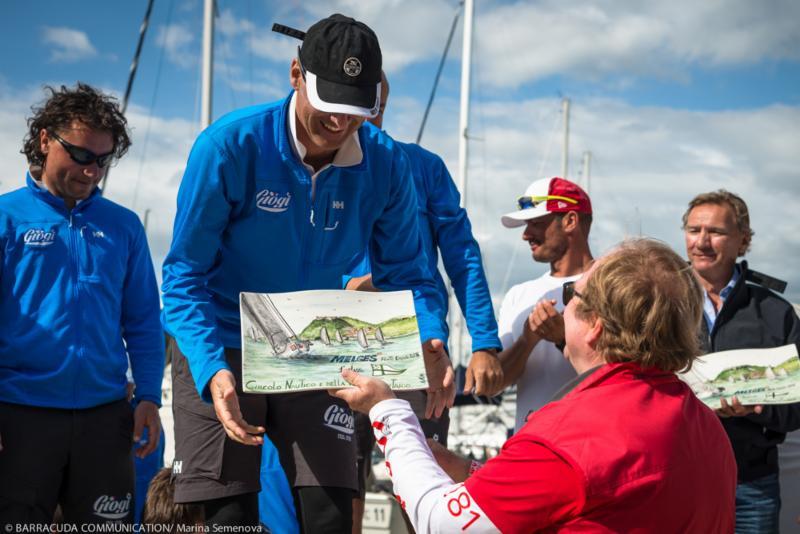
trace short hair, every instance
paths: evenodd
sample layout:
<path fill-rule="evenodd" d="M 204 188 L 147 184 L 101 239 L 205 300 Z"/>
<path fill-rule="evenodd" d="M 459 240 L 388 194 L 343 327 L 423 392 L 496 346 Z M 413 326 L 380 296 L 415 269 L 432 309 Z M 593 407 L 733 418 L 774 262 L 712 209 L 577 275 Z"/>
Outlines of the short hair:
<path fill-rule="evenodd" d="M 148 488 L 142 518 L 142 524 L 147 525 L 199 526 L 205 523 L 204 507 L 200 504 L 184 503 L 174 503 L 174 481 L 172 477 L 172 468 L 162 468 L 152 479 Z"/>
<path fill-rule="evenodd" d="M 69 88 L 63 85 L 57 90 L 50 86 L 44 86 L 45 92 L 49 92 L 49 97 L 42 105 L 32 107 L 33 116 L 27 119 L 28 130 L 23 141 L 22 152 L 31 166 L 42 166 L 45 158 L 40 145 L 40 131 L 45 130 L 58 132 L 69 128 L 73 122 L 77 120 L 94 130 L 110 132 L 114 143 L 114 155 L 118 160 L 126 153 L 131 143 L 127 127 L 127 122 L 119 107 L 116 99 L 99 91 L 87 84 L 78 82 L 74 88 Z"/>
<path fill-rule="evenodd" d="M 625 241 L 600 261 L 589 277 L 575 311 L 582 318 L 597 316 L 604 326 L 595 348 L 609 363 L 632 361 L 668 372 L 676 372 L 690 369 L 693 361 L 700 353 L 699 330 L 702 313 L 702 290 L 689 265 L 666 244 L 653 239 L 642 238 Z"/>
<path fill-rule="evenodd" d="M 706 204 L 727 205 L 731 208 L 738 230 L 743 234 L 745 241 L 745 252 L 749 251 L 752 238 L 755 233 L 751 228 L 748 208 L 744 200 L 739 195 L 720 188 L 719 190 L 700 194 L 696 196 L 689 202 L 688 207 L 682 217 L 683 229 L 687 226 L 689 216 L 691 212 L 695 207 Z"/>

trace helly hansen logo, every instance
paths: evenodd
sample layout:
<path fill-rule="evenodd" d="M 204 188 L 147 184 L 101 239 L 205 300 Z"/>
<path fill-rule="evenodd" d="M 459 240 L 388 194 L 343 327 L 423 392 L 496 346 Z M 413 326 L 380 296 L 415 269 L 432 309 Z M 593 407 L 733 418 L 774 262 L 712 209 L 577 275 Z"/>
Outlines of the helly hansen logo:
<path fill-rule="evenodd" d="M 110 520 L 118 520 L 123 519 L 129 514 L 132 500 L 132 495 L 129 492 L 124 499 L 117 499 L 117 497 L 105 495 L 101 496 L 94 502 L 93 513 L 98 516 Z"/>
<path fill-rule="evenodd" d="M 25 232 L 23 238 L 25 246 L 39 247 L 43 247 L 51 245 L 55 242 L 55 238 L 56 234 L 54 230 L 46 231 L 39 229 L 30 229 Z"/>
<path fill-rule="evenodd" d="M 344 208 L 344 201 L 333 200 L 332 203 L 332 204 L 333 209 L 338 209 L 343 210 Z"/>
<path fill-rule="evenodd" d="M 257 207 L 262 210 L 274 213 L 284 212 L 288 209 L 291 199 L 291 192 L 279 193 L 265 189 L 261 191 L 257 194 Z"/>
<path fill-rule="evenodd" d="M 328 427 L 349 435 L 354 434 L 354 418 L 351 411 L 333 403 L 326 410 L 323 417 L 324 423 Z"/>
<path fill-rule="evenodd" d="M 173 475 L 177 475 L 182 473 L 182 461 L 177 461 L 177 460 L 173 462 L 172 473 Z"/>
<path fill-rule="evenodd" d="M 92 234 L 94 238 L 105 238 L 105 234 L 101 231 L 93 231 Z"/>

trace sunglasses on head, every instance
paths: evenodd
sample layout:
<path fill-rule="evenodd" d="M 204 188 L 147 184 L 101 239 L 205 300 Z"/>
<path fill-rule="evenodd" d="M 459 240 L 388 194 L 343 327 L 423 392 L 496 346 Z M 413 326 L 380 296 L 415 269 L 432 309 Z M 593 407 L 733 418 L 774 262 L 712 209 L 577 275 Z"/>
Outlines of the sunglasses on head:
<path fill-rule="evenodd" d="M 585 301 L 584 296 L 575 289 L 575 281 L 565 282 L 562 286 L 562 301 L 565 308 L 571 299 L 576 296 L 581 299 Z"/>
<path fill-rule="evenodd" d="M 114 150 L 105 154 L 98 155 L 88 149 L 74 145 L 66 141 L 54 132 L 48 130 L 48 134 L 59 142 L 74 162 L 83 165 L 90 165 L 95 162 L 99 168 L 104 168 L 110 163 L 114 156 Z"/>
<path fill-rule="evenodd" d="M 571 204 L 578 204 L 577 200 L 567 197 L 556 195 L 548 195 L 544 196 L 523 196 L 518 198 L 517 203 L 520 210 L 533 208 L 540 204 L 549 200 L 561 200 Z"/>

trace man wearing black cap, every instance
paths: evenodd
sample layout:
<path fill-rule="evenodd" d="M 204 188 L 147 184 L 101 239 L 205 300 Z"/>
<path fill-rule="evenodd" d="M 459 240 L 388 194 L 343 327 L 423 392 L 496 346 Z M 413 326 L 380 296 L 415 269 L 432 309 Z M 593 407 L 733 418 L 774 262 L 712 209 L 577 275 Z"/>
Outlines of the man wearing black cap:
<path fill-rule="evenodd" d="M 307 532 L 345 532 L 351 529 L 351 500 L 357 489 L 352 414 L 345 404 L 321 391 L 263 396 L 241 393 L 239 293 L 341 288 L 342 278 L 356 256 L 369 247 L 376 286 L 388 289 L 413 289 L 429 382 L 429 404 L 438 416 L 454 397 L 453 372 L 441 342 L 445 335 L 443 303 L 426 266 L 417 223 L 413 181 L 404 151 L 380 130 L 360 126 L 379 111 L 381 55 L 376 36 L 367 26 L 348 17 L 334 15 L 311 26 L 289 70 L 293 91 L 284 101 L 240 110 L 221 118 L 199 136 L 189 158 L 179 193 L 172 248 L 163 265 L 164 328 L 175 338 L 172 344 L 176 449 L 176 502 L 202 502 L 208 525 L 256 524 L 261 435 L 266 429 L 277 448 L 293 492 L 301 529 Z"/>

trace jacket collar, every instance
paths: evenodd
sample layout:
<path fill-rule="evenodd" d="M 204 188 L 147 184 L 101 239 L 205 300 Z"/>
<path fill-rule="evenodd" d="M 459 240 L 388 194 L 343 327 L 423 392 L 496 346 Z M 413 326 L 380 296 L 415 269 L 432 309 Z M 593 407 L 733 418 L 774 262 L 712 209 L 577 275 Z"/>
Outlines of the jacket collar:
<path fill-rule="evenodd" d="M 274 125 L 274 135 L 277 140 L 277 146 L 283 161 L 289 165 L 299 165 L 304 168 L 301 157 L 294 148 L 292 123 L 289 119 L 294 120 L 290 113 L 293 108 L 292 103 L 295 91 L 291 91 L 282 103 L 280 109 L 277 120 Z M 335 166 L 346 166 L 348 171 L 353 171 L 362 172 L 367 170 L 367 155 L 364 150 L 366 138 L 365 127 L 363 124 L 356 132 L 357 140 L 352 140 L 357 146 L 360 156 L 360 161 L 334 162 Z"/>
<path fill-rule="evenodd" d="M 668 382 L 678 381 L 677 376 L 673 373 L 654 368 L 645 368 L 635 362 L 621 362 L 619 363 L 609 363 L 594 369 L 589 373 L 585 373 L 579 376 L 584 377 L 579 383 L 575 384 L 572 390 L 565 394 L 562 398 L 568 398 L 583 391 L 600 385 L 604 382 L 621 379 L 627 375 L 626 380 L 647 379 L 651 381 Z"/>
<path fill-rule="evenodd" d="M 35 197 L 50 205 L 59 211 L 65 213 L 70 213 L 62 199 L 54 195 L 45 187 L 35 180 L 30 171 L 26 173 L 26 184 L 28 188 Z M 89 197 L 78 202 L 72 211 L 83 211 L 100 193 L 100 188 L 96 186 Z"/>

